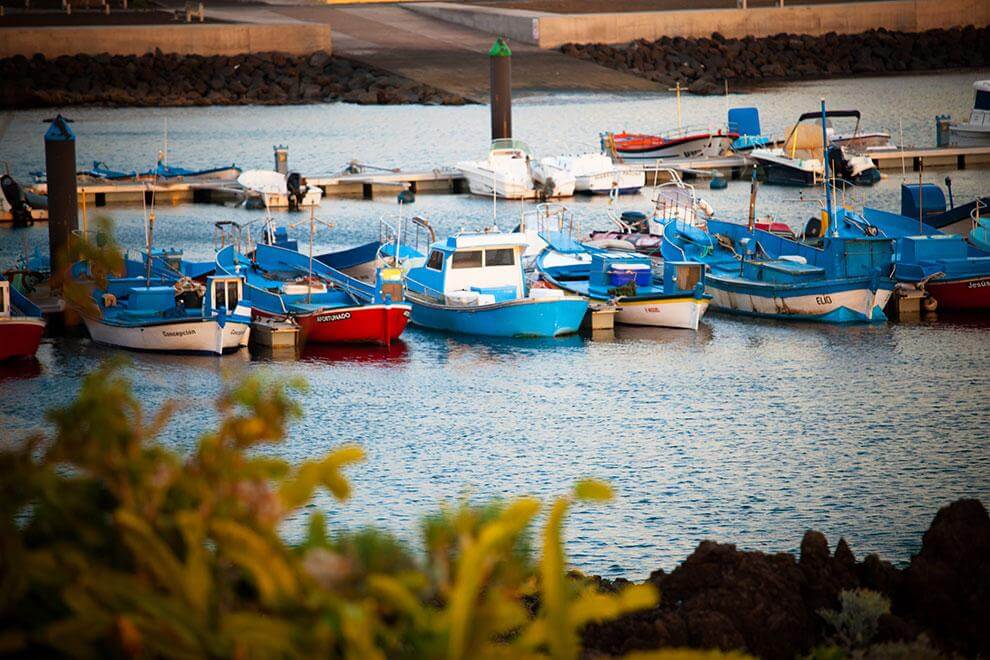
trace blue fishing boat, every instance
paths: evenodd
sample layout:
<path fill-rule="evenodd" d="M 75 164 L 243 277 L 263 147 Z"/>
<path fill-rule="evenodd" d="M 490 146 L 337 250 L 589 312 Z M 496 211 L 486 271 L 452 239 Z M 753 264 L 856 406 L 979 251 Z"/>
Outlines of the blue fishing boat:
<path fill-rule="evenodd" d="M 755 228 L 755 211 L 752 205 L 749 226 L 708 219 L 705 229 L 676 219 L 666 225 L 661 250 L 665 259 L 697 260 L 707 264 L 706 288 L 713 296 L 712 306 L 718 310 L 763 317 L 797 319 L 836 323 L 884 321 L 886 317 L 883 310 L 894 288 L 894 282 L 890 277 L 893 265 L 893 240 L 880 236 L 844 234 L 838 230 L 850 212 L 844 208 L 832 209 L 832 186 L 825 186 L 825 206 L 821 218 L 813 218 L 806 229 L 803 241 Z M 820 119 L 824 133 L 827 116 L 823 100 Z M 825 181 L 829 181 L 829 159 L 824 160 Z"/>
<path fill-rule="evenodd" d="M 154 167 L 144 172 L 116 170 L 99 161 L 93 161 L 93 167 L 79 171 L 78 175 L 98 180 L 111 181 L 128 181 L 172 180 L 179 179 L 186 181 L 199 179 L 216 180 L 236 180 L 241 173 L 241 169 L 235 165 L 196 169 L 171 166 L 159 159 Z"/>
<path fill-rule="evenodd" d="M 981 249 L 981 237 L 987 237 L 988 219 L 975 218 L 976 224 L 969 237 L 969 243 L 963 235 L 945 233 L 926 223 L 876 209 L 866 208 L 859 222 L 845 222 L 847 231 L 888 237 L 896 240 L 894 277 L 899 282 L 924 290 L 935 303 L 936 308 L 945 311 L 990 311 L 990 250 Z M 969 220 L 972 227 L 975 220 Z"/>
<path fill-rule="evenodd" d="M 412 305 L 412 322 L 426 328 L 476 335 L 511 337 L 554 337 L 578 332 L 589 302 L 581 297 L 567 295 L 560 289 L 534 288 L 527 290 L 522 261 L 522 256 L 527 244 L 525 236 L 518 233 L 478 232 L 460 234 L 430 244 L 425 264 L 410 269 L 406 275 L 407 298 Z"/>
<path fill-rule="evenodd" d="M 375 285 L 359 281 L 297 251 L 272 244 L 258 244 L 250 256 L 241 255 L 232 244 L 220 250 L 216 258 L 218 272 L 242 276 L 246 279 L 245 296 L 252 306 L 256 317 L 281 319 L 291 318 L 299 325 L 305 341 L 315 343 L 379 343 L 388 345 L 399 337 L 405 328 L 411 313 L 410 305 L 402 300 L 401 272 L 388 269 L 379 271 Z"/>
<path fill-rule="evenodd" d="M 901 184 L 901 203 L 900 214 L 903 218 L 902 223 L 906 232 L 917 231 L 919 221 L 943 233 L 966 235 L 972 230 L 975 217 L 990 217 L 990 197 L 984 196 L 956 206 L 953 199 L 951 178 L 946 177 L 945 182 L 949 197 L 948 202 L 942 188 L 933 183 Z M 886 217 L 884 222 L 893 223 L 896 218 Z"/>
<path fill-rule="evenodd" d="M 580 244 L 563 232 L 545 232 L 541 236 L 547 245 L 536 259 L 536 267 L 542 279 L 555 287 L 595 301 L 614 303 L 616 307 L 615 320 L 621 324 L 668 327 L 697 330 L 699 322 L 707 309 L 712 296 L 704 292 L 704 267 L 700 262 L 664 261 L 663 276 L 659 283 L 654 280 L 651 257 L 633 252 L 610 251 Z"/>
<path fill-rule="evenodd" d="M 241 277 L 213 276 L 195 290 L 180 290 L 170 281 L 137 277 L 109 278 L 105 289 L 95 289 L 93 295 L 98 314 L 89 309 L 82 309 L 83 320 L 93 340 L 99 343 L 135 350 L 223 354 L 247 346 L 250 334 L 250 309 L 244 304 Z"/>

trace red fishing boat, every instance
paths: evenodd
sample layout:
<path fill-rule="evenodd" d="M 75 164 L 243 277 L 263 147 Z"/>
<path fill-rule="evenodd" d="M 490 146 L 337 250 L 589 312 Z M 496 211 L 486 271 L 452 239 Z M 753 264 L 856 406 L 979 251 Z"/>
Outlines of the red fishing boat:
<path fill-rule="evenodd" d="M 937 302 L 937 309 L 943 311 L 985 311 L 990 310 L 990 274 L 976 277 L 946 281 L 931 278 L 924 287 Z"/>
<path fill-rule="evenodd" d="M 41 310 L 20 293 L 11 287 L 9 282 L 0 276 L 0 360 L 31 357 L 35 355 L 44 331 L 45 323 Z"/>
<path fill-rule="evenodd" d="M 342 306 L 327 306 L 311 305 L 317 308 L 310 311 L 302 311 L 303 303 L 290 304 L 287 314 L 277 314 L 254 307 L 253 315 L 263 318 L 283 318 L 290 316 L 299 325 L 303 344 L 373 343 L 388 346 L 399 338 L 408 323 L 411 308 L 407 303 Z"/>

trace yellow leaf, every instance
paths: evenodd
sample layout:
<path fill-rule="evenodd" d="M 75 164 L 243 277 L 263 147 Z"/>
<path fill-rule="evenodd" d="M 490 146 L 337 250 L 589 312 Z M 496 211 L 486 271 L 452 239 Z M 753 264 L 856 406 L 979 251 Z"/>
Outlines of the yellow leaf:
<path fill-rule="evenodd" d="M 599 501 L 610 501 L 613 497 L 613 492 L 610 486 L 603 482 L 592 479 L 585 479 L 578 482 L 575 486 L 574 494 L 577 499 Z"/>

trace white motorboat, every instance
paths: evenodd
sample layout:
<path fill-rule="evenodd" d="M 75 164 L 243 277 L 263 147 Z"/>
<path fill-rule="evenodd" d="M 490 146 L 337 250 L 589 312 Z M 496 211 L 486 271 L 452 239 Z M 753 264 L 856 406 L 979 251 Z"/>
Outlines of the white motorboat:
<path fill-rule="evenodd" d="M 321 203 L 323 192 L 320 187 L 308 185 L 304 179 L 294 172 L 287 176 L 275 171 L 261 170 L 249 170 L 244 172 L 237 178 L 237 183 L 244 188 L 243 194 L 246 206 L 266 208 L 316 207 Z"/>
<path fill-rule="evenodd" d="M 985 146 L 990 145 L 990 80 L 975 81 L 973 87 L 975 91 L 974 105 L 968 122 L 949 125 L 950 137 L 950 144 L 957 146 Z"/>
<path fill-rule="evenodd" d="M 501 139 L 493 141 L 486 160 L 460 162 L 456 166 L 466 179 L 471 193 L 489 197 L 493 195 L 506 199 L 532 199 L 538 196 L 531 169 L 532 151 L 523 141 L 512 139 Z"/>
<path fill-rule="evenodd" d="M 576 178 L 574 173 L 566 166 L 560 163 L 557 158 L 547 157 L 531 163 L 531 167 L 534 183 L 543 197 L 548 199 L 573 196 L 576 188 Z"/>
<path fill-rule="evenodd" d="M 645 173 L 642 169 L 616 164 L 608 155 L 597 153 L 587 153 L 578 155 L 566 155 L 541 159 L 540 164 L 548 162 L 559 168 L 567 170 L 575 177 L 575 192 L 606 195 L 616 191 L 620 194 L 637 193 L 645 184 Z"/>

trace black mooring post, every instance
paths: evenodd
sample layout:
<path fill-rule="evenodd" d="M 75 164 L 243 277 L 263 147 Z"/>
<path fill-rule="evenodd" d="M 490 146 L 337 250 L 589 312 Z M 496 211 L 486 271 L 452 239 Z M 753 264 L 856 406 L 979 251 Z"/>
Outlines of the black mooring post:
<path fill-rule="evenodd" d="M 44 137 L 45 143 L 46 175 L 47 179 L 49 241 L 52 275 L 60 274 L 67 263 L 71 235 L 78 227 L 78 211 L 75 142 L 75 136 L 68 124 L 69 120 L 58 114 L 52 121 Z"/>
<path fill-rule="evenodd" d="M 511 106 L 511 51 L 500 35 L 496 40 L 489 52 L 490 58 L 490 96 L 491 128 L 492 140 L 512 137 Z"/>

